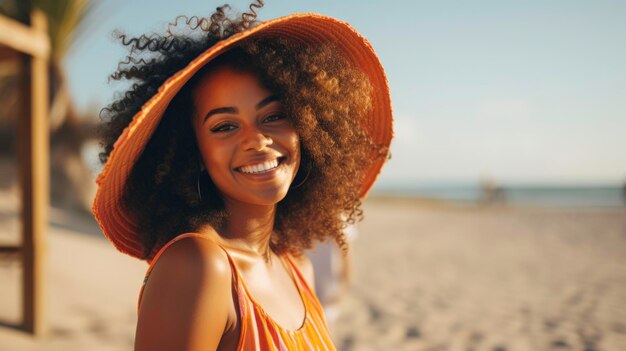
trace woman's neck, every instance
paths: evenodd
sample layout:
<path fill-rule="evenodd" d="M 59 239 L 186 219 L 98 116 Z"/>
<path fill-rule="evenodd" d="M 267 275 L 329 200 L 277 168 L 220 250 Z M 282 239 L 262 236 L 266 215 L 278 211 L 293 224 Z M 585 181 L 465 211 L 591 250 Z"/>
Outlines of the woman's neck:
<path fill-rule="evenodd" d="M 229 216 L 224 226 L 219 232 L 220 236 L 232 242 L 236 242 L 240 248 L 251 251 L 262 257 L 268 262 L 271 255 L 270 245 L 270 241 L 274 226 L 276 209 L 276 205 L 257 205 L 238 202 L 227 199 L 223 199 L 229 214 Z"/>

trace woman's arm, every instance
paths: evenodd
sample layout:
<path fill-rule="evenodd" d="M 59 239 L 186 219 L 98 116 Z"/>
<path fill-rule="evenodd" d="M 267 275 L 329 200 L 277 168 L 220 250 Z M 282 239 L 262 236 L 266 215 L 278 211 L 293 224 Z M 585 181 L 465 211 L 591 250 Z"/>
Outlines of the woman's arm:
<path fill-rule="evenodd" d="M 233 305 L 231 291 L 231 269 L 226 255 L 216 244 L 206 239 L 189 237 L 176 242 L 166 249 L 156 263 L 145 286 L 139 311 L 135 343 L 135 351 L 183 350 L 188 351 L 203 351 L 216 349 L 228 323 L 229 308 Z"/>

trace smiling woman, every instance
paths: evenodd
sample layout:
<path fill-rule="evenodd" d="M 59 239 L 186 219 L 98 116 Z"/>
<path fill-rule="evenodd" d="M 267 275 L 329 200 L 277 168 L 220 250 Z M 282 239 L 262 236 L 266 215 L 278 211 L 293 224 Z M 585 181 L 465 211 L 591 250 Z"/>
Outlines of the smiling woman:
<path fill-rule="evenodd" d="M 256 89 L 265 90 L 266 96 L 253 97 L 251 104 L 259 104 L 265 97 L 274 96 L 279 100 L 267 108 L 279 107 L 285 122 L 263 124 L 270 128 L 289 122 L 295 130 L 299 141 L 301 163 L 292 181 L 285 181 L 283 191 L 292 188 L 276 206 L 275 226 L 276 232 L 271 238 L 273 249 L 280 253 L 287 252 L 297 254 L 317 241 L 332 238 L 345 247 L 342 229 L 345 222 L 354 222 L 360 218 L 360 198 L 363 186 L 362 170 L 379 169 L 387 149 L 386 145 L 373 139 L 362 125 L 372 108 L 372 88 L 367 76 L 355 69 L 327 42 L 314 45 L 297 44 L 281 38 L 252 38 L 238 42 L 235 47 L 210 61 L 189 79 L 168 105 L 159 124 L 130 172 L 123 196 L 124 205 L 137 217 L 136 223 L 142 227 L 138 235 L 143 243 L 141 257 L 148 260 L 166 243 L 183 231 L 195 231 L 200 224 L 211 223 L 215 228 L 223 227 L 230 214 L 217 183 L 221 181 L 209 177 L 211 170 L 204 172 L 206 155 L 199 153 L 199 147 L 214 140 L 223 140 L 251 130 L 242 118 L 253 114 L 235 114 L 238 108 L 230 100 L 217 105 L 215 98 L 226 98 L 225 89 L 203 89 L 210 97 L 193 91 L 210 85 L 223 87 L 235 84 L 234 78 L 240 78 L 240 85 L 254 80 Z M 137 78 L 140 72 L 146 79 L 122 100 L 115 102 L 104 113 L 111 119 L 105 130 L 105 152 L 100 156 L 106 161 L 112 148 L 129 121 L 141 107 L 140 93 L 146 99 L 159 87 L 153 81 L 160 76 L 169 77 L 163 73 L 181 66 L 180 57 L 165 56 L 162 61 L 118 71 L 114 76 Z M 239 86 L 228 91 L 246 101 Z M 187 61 L 199 55 L 189 48 Z M 234 168 L 250 164 L 229 164 Z M 204 138 L 198 138 L 198 132 L 204 132 Z M 273 156 L 284 156 L 273 150 Z M 292 166 L 295 159 L 291 158 L 288 165 Z M 204 120 L 202 127 L 198 126 L 199 120 Z M 223 71 L 216 74 L 216 67 Z"/>
<path fill-rule="evenodd" d="M 224 64 L 203 74 L 198 74 L 199 80 L 193 89 L 192 97 L 196 115 L 193 119 L 193 125 L 200 152 L 210 178 L 220 190 L 222 200 L 229 203 L 226 207 L 232 209 L 235 202 L 241 201 L 247 203 L 261 205 L 274 205 L 285 197 L 300 165 L 300 143 L 298 135 L 291 122 L 286 118 L 281 103 L 273 92 L 267 90 L 254 73 L 236 70 Z M 221 89 L 227 85 L 229 89 Z"/>
<path fill-rule="evenodd" d="M 122 98 L 103 110 L 104 151 L 100 155 L 105 167 L 98 179 L 99 189 L 92 209 L 104 233 L 121 252 L 150 262 L 140 297 L 136 350 L 236 350 L 334 349 L 319 302 L 315 296 L 312 266 L 301 252 L 322 240 L 333 239 L 347 250 L 342 230 L 362 217 L 360 203 L 381 170 L 391 138 L 391 109 L 384 71 L 369 44 L 347 24 L 328 17 L 309 14 L 293 15 L 262 23 L 254 21 L 256 13 L 244 13 L 241 19 L 229 18 L 221 7 L 209 18 L 188 20 L 191 29 L 205 32 L 206 36 L 120 37 L 132 54 L 112 77 L 137 82 Z M 148 53 L 151 59 L 140 59 L 137 54 Z"/>

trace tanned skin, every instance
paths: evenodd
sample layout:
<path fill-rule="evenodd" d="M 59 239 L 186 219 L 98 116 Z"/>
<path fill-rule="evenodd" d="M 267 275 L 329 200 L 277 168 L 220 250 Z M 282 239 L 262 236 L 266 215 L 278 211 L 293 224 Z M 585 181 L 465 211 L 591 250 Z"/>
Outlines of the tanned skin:
<path fill-rule="evenodd" d="M 193 92 L 195 114 L 193 124 L 204 167 L 219 190 L 230 215 L 223 228 L 214 228 L 207 224 L 197 231 L 211 237 L 214 241 L 193 237 L 184 238 L 171 245 L 157 261 L 144 289 L 136 332 L 135 351 L 184 350 L 190 351 L 223 350 L 235 350 L 239 339 L 240 328 L 238 308 L 232 288 L 232 272 L 226 255 L 216 242 L 228 251 L 255 301 L 282 327 L 289 330 L 297 330 L 304 322 L 305 308 L 292 277 L 281 260 L 270 248 L 277 203 L 285 197 L 300 165 L 300 141 L 295 129 L 285 115 L 279 99 L 262 85 L 258 77 L 251 73 L 239 71 L 225 65 L 213 68 L 202 77 Z M 241 168 L 273 160 L 279 162 L 276 169 L 261 175 L 251 175 Z M 314 288 L 312 263 L 304 256 L 300 256 L 295 261 L 307 279 L 310 286 Z"/>

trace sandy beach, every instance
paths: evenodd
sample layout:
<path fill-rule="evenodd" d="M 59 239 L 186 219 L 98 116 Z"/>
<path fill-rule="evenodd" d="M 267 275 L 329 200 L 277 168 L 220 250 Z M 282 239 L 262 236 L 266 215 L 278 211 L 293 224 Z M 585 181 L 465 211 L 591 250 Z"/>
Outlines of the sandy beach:
<path fill-rule="evenodd" d="M 407 200 L 369 201 L 366 206 L 366 219 L 361 226 L 361 234 L 354 245 L 355 275 L 353 291 L 343 305 L 344 314 L 337 324 L 336 333 L 341 350 L 568 350 L 626 350 L 626 212 L 622 210 L 581 210 L 486 208 L 469 208 L 418 204 Z"/>
<path fill-rule="evenodd" d="M 354 280 L 350 294 L 343 300 L 333 332 L 339 350 L 488 350 L 493 351 L 536 350 L 590 350 L 620 351 L 626 349 L 626 209 L 552 209 L 462 206 L 407 200 L 371 198 L 364 205 L 366 218 L 359 226 L 359 235 L 353 246 Z M 10 326 L 19 323 L 19 288 L 20 266 L 5 258 L 0 258 L 0 350 L 14 351 L 37 350 L 132 350 L 136 318 L 136 299 L 147 264 L 115 252 L 91 218 L 53 209 L 50 222 L 47 281 L 47 311 L 50 333 L 39 341 Z M 7 205 L 6 195 L 0 206 L 0 241 L 16 240 L 16 211 Z"/>

